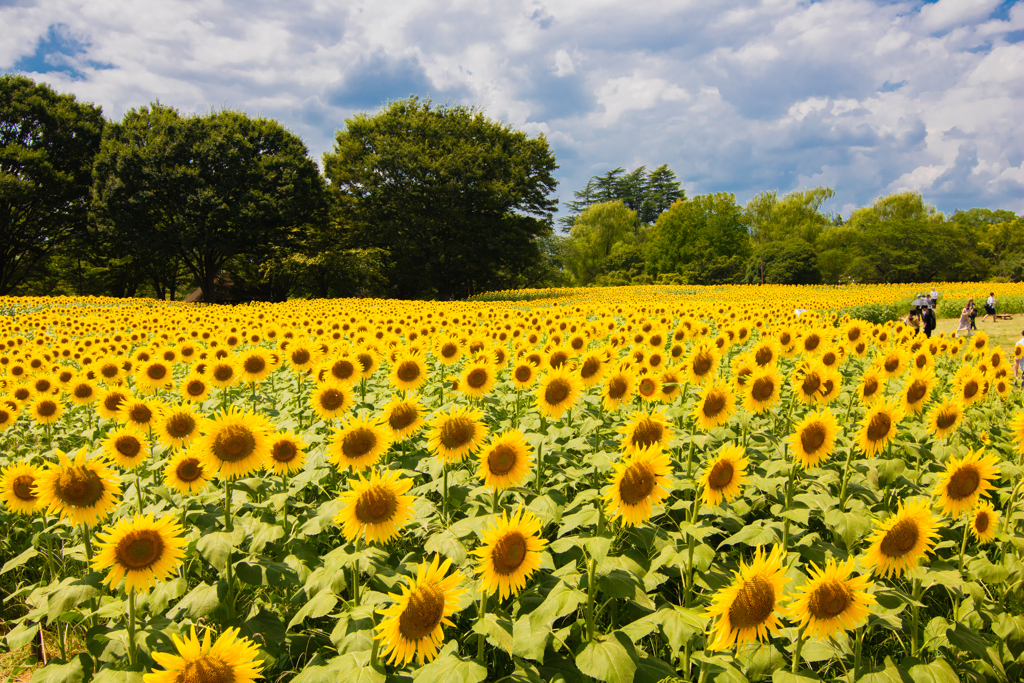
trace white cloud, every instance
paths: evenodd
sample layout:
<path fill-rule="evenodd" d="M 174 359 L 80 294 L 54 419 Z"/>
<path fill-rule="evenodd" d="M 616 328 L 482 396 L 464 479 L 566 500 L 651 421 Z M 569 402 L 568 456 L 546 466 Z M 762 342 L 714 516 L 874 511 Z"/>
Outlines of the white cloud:
<path fill-rule="evenodd" d="M 992 12 L 1000 4 L 1001 0 L 940 0 L 936 3 L 924 5 L 920 11 L 920 18 L 925 29 L 929 31 L 936 31 L 949 28 L 964 23 L 988 18 Z"/>
<path fill-rule="evenodd" d="M 555 64 L 554 74 L 559 77 L 570 75 L 576 73 L 575 65 L 572 58 L 566 50 L 561 49 L 556 52 L 554 60 Z"/>

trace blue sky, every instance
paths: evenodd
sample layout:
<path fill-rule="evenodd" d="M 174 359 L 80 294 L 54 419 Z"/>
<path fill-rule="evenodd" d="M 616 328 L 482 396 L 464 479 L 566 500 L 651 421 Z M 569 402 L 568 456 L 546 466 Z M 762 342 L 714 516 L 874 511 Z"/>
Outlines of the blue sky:
<path fill-rule="evenodd" d="M 157 99 L 187 112 L 229 108 L 276 118 L 304 139 L 315 159 L 331 148 L 334 134 L 347 116 L 414 93 L 436 101 L 478 105 L 492 117 L 548 139 L 558 158 L 559 199 L 565 201 L 592 176 L 614 167 L 671 165 L 690 195 L 727 190 L 744 202 L 763 189 L 786 191 L 824 185 L 834 187 L 837 197 L 825 208 L 845 213 L 891 191 L 916 190 L 943 212 L 974 207 L 1024 209 L 1024 3 L 993 0 L 884 1 L 848 0 L 743 2 L 691 0 L 580 0 L 359 2 L 236 0 L 133 2 L 126 0 L 0 0 L 1 69 L 24 74 L 101 105 L 109 118 Z"/>

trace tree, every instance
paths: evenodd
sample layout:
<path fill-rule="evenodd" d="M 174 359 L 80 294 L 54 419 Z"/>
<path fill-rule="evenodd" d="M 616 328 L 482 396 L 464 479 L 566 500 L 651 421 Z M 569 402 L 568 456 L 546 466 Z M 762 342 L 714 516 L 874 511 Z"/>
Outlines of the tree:
<path fill-rule="evenodd" d="M 831 188 L 819 187 L 810 190 L 794 191 L 779 198 L 777 191 L 763 191 L 750 200 L 744 208 L 752 241 L 756 244 L 760 244 L 797 238 L 814 245 L 823 229 L 831 225 L 832 219 L 821 212 L 822 205 L 835 194 Z"/>
<path fill-rule="evenodd" d="M 93 160 L 99 148 L 104 125 L 101 107 L 77 102 L 73 95 L 55 93 L 47 84 L 37 84 L 22 76 L 4 75 L 0 79 L 0 295 L 9 293 L 51 255 L 86 227 Z"/>
<path fill-rule="evenodd" d="M 324 155 L 325 173 L 337 198 L 344 227 L 342 238 L 346 248 L 378 248 L 390 251 L 392 292 L 404 298 L 465 296 L 473 290 L 496 289 L 515 284 L 516 276 L 539 258 L 538 239 L 551 234 L 552 214 L 558 202 L 548 196 L 555 190 L 555 159 L 543 135 L 534 138 L 487 118 L 477 108 L 431 104 L 414 97 L 394 102 L 375 115 L 358 114 L 346 120 L 345 128 L 337 132 L 333 151 Z"/>
<path fill-rule="evenodd" d="M 605 270 L 605 264 L 610 256 L 615 245 L 632 236 L 636 213 L 626 207 L 622 200 L 595 204 L 585 209 L 577 218 L 565 243 L 564 264 L 577 286 L 586 286 Z"/>
<path fill-rule="evenodd" d="M 152 272 L 169 259 L 177 258 L 200 284 L 206 301 L 216 301 L 214 281 L 227 264 L 244 258 L 252 269 L 296 247 L 311 226 L 325 220 L 327 204 L 324 183 L 302 140 L 274 121 L 229 111 L 186 117 L 158 103 L 128 112 L 119 123 L 109 125 L 95 167 L 94 207 L 97 219 L 96 245 L 116 245 L 132 254 Z"/>
<path fill-rule="evenodd" d="M 690 284 L 719 284 L 733 282 L 741 278 L 751 250 L 744 214 L 731 193 L 717 193 L 697 196 L 684 201 L 678 201 L 659 217 L 645 246 L 647 272 L 655 277 L 675 273 L 684 282 Z"/>
<path fill-rule="evenodd" d="M 643 165 L 627 174 L 624 168 L 618 167 L 602 174 L 593 176 L 582 190 L 574 192 L 574 200 L 566 204 L 570 213 L 559 220 L 566 229 L 570 229 L 579 214 L 587 208 L 595 204 L 621 200 L 625 206 L 636 213 L 633 231 L 638 236 L 643 226 L 650 225 L 676 201 L 686 197 L 675 174 L 666 163 L 648 173 Z"/>
<path fill-rule="evenodd" d="M 762 284 L 762 278 L 764 284 L 811 285 L 822 284 L 822 275 L 818 265 L 818 259 L 814 247 L 802 238 L 795 237 L 787 240 L 765 243 L 755 248 L 754 253 L 748 262 L 745 280 L 746 284 Z"/>

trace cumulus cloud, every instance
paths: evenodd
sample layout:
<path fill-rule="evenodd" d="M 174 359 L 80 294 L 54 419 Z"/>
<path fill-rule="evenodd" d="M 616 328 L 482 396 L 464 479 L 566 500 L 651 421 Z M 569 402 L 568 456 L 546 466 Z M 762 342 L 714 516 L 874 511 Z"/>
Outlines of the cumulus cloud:
<path fill-rule="evenodd" d="M 140 3 L 118 0 L 2 0 L 0 9 L 6 39 L 0 44 L 0 68 L 25 74 L 100 105 L 113 118 L 156 99 L 189 112 L 227 107 L 276 118 L 305 139 L 315 159 L 328 149 L 347 116 L 414 93 L 435 101 L 478 105 L 491 116 L 549 139 L 559 160 L 560 197 L 564 201 L 592 175 L 613 167 L 670 164 L 690 193 L 733 191 L 742 202 L 762 189 L 792 190 L 826 183 L 838 191 L 829 208 L 846 212 L 887 192 L 916 189 L 943 211 L 982 205 L 1024 211 L 1024 134 L 1019 122 L 1024 93 L 1024 5 L 993 0 L 829 0 L 699 1 L 521 0 L 481 3 L 408 0 L 397 2 L 298 0 L 285 6 L 268 0 Z"/>

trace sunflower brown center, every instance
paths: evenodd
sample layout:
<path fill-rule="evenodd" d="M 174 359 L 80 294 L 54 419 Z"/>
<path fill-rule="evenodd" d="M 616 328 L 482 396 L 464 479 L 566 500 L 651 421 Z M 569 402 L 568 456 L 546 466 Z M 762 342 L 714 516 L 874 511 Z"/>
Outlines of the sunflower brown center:
<path fill-rule="evenodd" d="M 952 410 L 947 410 L 943 409 L 936 416 L 936 426 L 940 429 L 946 430 L 956 423 L 959 416 L 959 412 Z"/>
<path fill-rule="evenodd" d="M 655 474 L 648 464 L 641 462 L 635 462 L 626 469 L 619 485 L 619 494 L 623 502 L 628 505 L 637 505 L 648 497 L 655 488 Z"/>
<path fill-rule="evenodd" d="M 819 389 L 821 385 L 821 379 L 815 371 L 804 376 L 801 385 L 801 391 L 806 396 L 813 396 Z"/>
<path fill-rule="evenodd" d="M 583 379 L 589 379 L 599 372 L 602 363 L 596 358 L 591 356 L 586 359 L 582 365 L 580 373 Z"/>
<path fill-rule="evenodd" d="M 569 397 L 571 390 L 571 385 L 565 378 L 554 378 L 545 389 L 544 396 L 545 403 L 550 406 L 558 406 Z"/>
<path fill-rule="evenodd" d="M 290 356 L 293 364 L 300 366 L 304 365 L 310 361 L 310 353 L 307 349 L 301 348 L 293 351 Z"/>
<path fill-rule="evenodd" d="M 343 393 L 336 388 L 332 387 L 328 387 L 319 395 L 319 402 L 322 408 L 328 411 L 335 411 L 339 409 L 343 406 L 345 401 Z"/>
<path fill-rule="evenodd" d="M 980 534 L 986 533 L 990 525 L 990 514 L 986 511 L 982 510 L 976 514 L 974 522 L 974 529 Z"/>
<path fill-rule="evenodd" d="M 139 424 L 147 424 L 152 420 L 153 416 L 152 410 L 147 406 L 143 404 L 135 404 L 130 408 L 128 415 L 131 420 Z"/>
<path fill-rule="evenodd" d="M 963 394 L 965 399 L 969 399 L 974 397 L 978 393 L 979 389 L 979 385 L 977 381 L 972 379 L 965 383 L 963 390 Z"/>
<path fill-rule="evenodd" d="M 164 379 L 167 374 L 167 367 L 162 364 L 158 363 L 149 366 L 146 370 L 146 375 L 152 380 L 158 381 Z"/>
<path fill-rule="evenodd" d="M 175 471 L 177 478 L 184 482 L 189 483 L 198 479 L 202 476 L 203 470 L 200 461 L 196 458 L 189 457 L 182 460 L 178 463 Z"/>
<path fill-rule="evenodd" d="M 887 373 L 891 373 L 895 372 L 900 365 L 899 358 L 893 357 L 888 357 L 884 362 L 884 367 Z"/>
<path fill-rule="evenodd" d="M 922 353 L 916 357 L 914 362 L 915 366 L 919 369 L 923 369 L 928 363 L 928 358 L 926 354 Z"/>
<path fill-rule="evenodd" d="M 813 351 L 818 348 L 821 342 L 821 338 L 816 334 L 810 334 L 804 341 L 804 346 L 805 350 L 809 351 Z"/>
<path fill-rule="evenodd" d="M 713 358 L 708 354 L 704 352 L 700 352 L 694 359 L 692 365 L 693 374 L 698 377 L 702 377 L 709 373 L 713 365 Z"/>
<path fill-rule="evenodd" d="M 15 390 L 14 395 L 18 400 L 23 401 L 27 399 L 31 395 L 31 391 L 26 387 L 20 387 Z"/>
<path fill-rule="evenodd" d="M 145 569 L 161 558 L 164 550 L 164 542 L 159 532 L 151 529 L 137 529 L 129 532 L 118 541 L 114 549 L 115 558 L 120 565 L 128 569 Z"/>
<path fill-rule="evenodd" d="M 451 450 L 458 449 L 470 443 L 476 434 L 476 427 L 471 419 L 463 416 L 459 416 L 447 419 L 441 427 L 440 441 L 445 448 Z"/>
<path fill-rule="evenodd" d="M 872 442 L 877 442 L 888 436 L 891 430 L 891 418 L 885 412 L 879 412 L 871 417 L 866 433 L 867 439 Z"/>
<path fill-rule="evenodd" d="M 244 360 L 243 365 L 245 372 L 255 375 L 264 371 L 267 365 L 266 361 L 263 357 L 256 355 L 251 355 Z"/>
<path fill-rule="evenodd" d="M 466 384 L 473 389 L 478 389 L 484 386 L 488 379 L 488 374 L 486 370 L 482 368 L 476 368 L 467 375 Z"/>
<path fill-rule="evenodd" d="M 142 445 L 137 437 L 126 434 L 118 437 L 114 444 L 116 450 L 123 456 L 128 459 L 132 459 L 138 456 L 142 449 Z"/>
<path fill-rule="evenodd" d="M 54 495 L 66 504 L 78 507 L 90 507 L 100 500 L 104 491 L 104 485 L 98 474 L 91 469 L 80 466 L 71 466 L 63 470 L 56 479 L 54 490 Z"/>
<path fill-rule="evenodd" d="M 453 342 L 448 342 L 443 344 L 440 350 L 441 354 L 444 358 L 449 359 L 455 357 L 458 352 L 458 348 Z"/>
<path fill-rule="evenodd" d="M 400 615 L 398 629 L 403 639 L 409 641 L 416 642 L 428 637 L 436 630 L 442 619 L 445 602 L 444 591 L 434 583 L 428 583 L 420 586 L 409 595 L 408 603 Z"/>
<path fill-rule="evenodd" d="M 871 377 L 865 380 L 863 388 L 863 395 L 865 398 L 869 398 L 875 395 L 879 388 L 879 382 L 875 377 Z"/>
<path fill-rule="evenodd" d="M 105 363 L 100 369 L 100 374 L 106 379 L 111 379 L 117 376 L 119 372 L 119 369 L 117 365 L 112 363 Z"/>
<path fill-rule="evenodd" d="M 825 425 L 821 422 L 812 422 L 805 427 L 800 433 L 800 438 L 801 444 L 805 452 L 809 454 L 814 454 L 820 449 L 826 440 L 827 432 Z"/>
<path fill-rule="evenodd" d="M 757 402 L 762 403 L 771 399 L 775 393 L 775 382 L 769 377 L 760 377 L 754 381 L 751 390 L 751 397 Z"/>
<path fill-rule="evenodd" d="M 125 395 L 118 392 L 109 393 L 104 399 L 103 402 L 104 407 L 109 411 L 117 411 L 120 409 L 121 405 L 126 399 Z"/>
<path fill-rule="evenodd" d="M 421 372 L 419 364 L 411 360 L 406 360 L 399 365 L 396 374 L 399 379 L 404 382 L 411 382 L 415 380 L 420 376 Z"/>
<path fill-rule="evenodd" d="M 491 473 L 495 475 L 502 475 L 506 474 L 513 469 L 517 461 L 517 453 L 514 447 L 505 443 L 501 443 L 496 446 L 488 453 L 487 460 L 488 468 Z"/>
<path fill-rule="evenodd" d="M 522 564 L 526 557 L 527 547 L 526 537 L 519 531 L 514 530 L 508 532 L 495 543 L 491 553 L 491 559 L 496 573 L 503 576 L 511 575 Z"/>
<path fill-rule="evenodd" d="M 849 329 L 847 333 L 847 337 L 850 342 L 856 342 L 861 335 L 861 331 L 859 327 L 854 327 Z"/>
<path fill-rule="evenodd" d="M 206 385 L 202 380 L 194 379 L 187 383 L 186 392 L 189 396 L 194 397 L 201 396 L 206 390 Z"/>
<path fill-rule="evenodd" d="M 167 419 L 165 428 L 167 432 L 172 438 L 181 439 L 190 436 L 194 431 L 196 427 L 196 422 L 194 417 L 187 413 L 177 413 Z"/>
<path fill-rule="evenodd" d="M 45 418 L 52 417 L 57 411 L 57 405 L 54 401 L 47 399 L 37 404 L 36 411 L 39 416 Z"/>
<path fill-rule="evenodd" d="M 719 491 L 725 489 L 733 480 L 735 471 L 732 462 L 725 460 L 720 460 L 713 466 L 708 478 L 708 483 L 713 490 Z"/>
<path fill-rule="evenodd" d="M 608 397 L 614 400 L 619 400 L 624 396 L 628 388 L 628 384 L 626 380 L 620 376 L 616 376 L 609 381 L 608 390 Z"/>
<path fill-rule="evenodd" d="M 568 359 L 568 354 L 561 350 L 557 350 L 551 354 L 548 360 L 550 366 L 557 369 L 566 363 Z"/>
<path fill-rule="evenodd" d="M 975 465 L 971 464 L 964 464 L 957 469 L 951 477 L 946 491 L 949 498 L 958 501 L 969 497 L 974 494 L 977 490 L 981 480 L 979 471 Z"/>
<path fill-rule="evenodd" d="M 826 366 L 830 367 L 836 363 L 837 359 L 835 352 L 829 351 L 822 355 L 822 361 Z"/>
<path fill-rule="evenodd" d="M 760 366 L 764 366 L 770 363 L 774 358 L 774 353 L 770 347 L 766 346 L 761 346 L 756 352 L 754 357 L 756 363 Z"/>
<path fill-rule="evenodd" d="M 288 463 L 295 459 L 298 453 L 298 450 L 294 442 L 289 439 L 283 439 L 276 442 L 271 449 L 271 456 L 276 462 L 283 463 Z"/>
<path fill-rule="evenodd" d="M 89 398 L 93 395 L 94 391 L 93 387 L 89 384 L 84 382 L 76 385 L 73 390 L 73 395 L 79 399 L 85 399 Z"/>
<path fill-rule="evenodd" d="M 213 370 L 212 375 L 217 381 L 224 382 L 228 381 L 234 376 L 234 370 L 229 364 L 218 364 Z"/>
<path fill-rule="evenodd" d="M 34 501 L 37 497 L 33 492 L 34 477 L 27 474 L 22 474 L 15 478 L 12 483 L 12 491 L 17 498 L 24 501 Z"/>
<path fill-rule="evenodd" d="M 377 438 L 373 431 L 364 427 L 360 427 L 351 431 L 343 438 L 341 446 L 342 454 L 349 459 L 357 459 L 365 456 L 372 451 L 377 444 Z"/>
<path fill-rule="evenodd" d="M 918 526 L 913 520 L 903 519 L 898 522 L 885 534 L 880 545 L 880 551 L 888 557 L 896 558 L 901 557 L 914 548 L 918 541 L 920 533 Z"/>
<path fill-rule="evenodd" d="M 394 430 L 401 430 L 412 424 L 418 418 L 418 412 L 413 405 L 406 403 L 401 403 L 394 407 L 388 418 L 389 425 Z"/>
<path fill-rule="evenodd" d="M 382 524 L 392 519 L 398 507 L 398 500 L 395 494 L 386 487 L 377 485 L 369 488 L 360 494 L 356 501 L 355 510 L 355 515 L 358 521 L 363 524 Z"/>
<path fill-rule="evenodd" d="M 353 376 L 355 372 L 354 364 L 348 360 L 343 359 L 337 361 L 332 365 L 331 372 L 333 376 L 341 380 L 346 380 Z"/>
<path fill-rule="evenodd" d="M 907 390 L 906 399 L 909 404 L 917 404 L 925 397 L 928 387 L 926 383 L 920 380 L 915 380 Z"/>
<path fill-rule="evenodd" d="M 852 603 L 852 596 L 850 590 L 843 582 L 833 579 L 822 584 L 814 589 L 809 597 L 808 608 L 810 613 L 817 619 L 829 619 L 842 614 Z"/>
<path fill-rule="evenodd" d="M 634 427 L 631 438 L 632 444 L 636 447 L 640 447 L 645 448 L 660 442 L 664 434 L 664 429 L 662 425 L 656 421 L 649 418 L 644 418 Z"/>
<path fill-rule="evenodd" d="M 735 629 L 753 628 L 764 624 L 775 608 L 775 591 L 773 585 L 761 575 L 757 574 L 742 583 L 728 610 L 730 625 Z"/>
<path fill-rule="evenodd" d="M 175 683 L 235 683 L 235 674 L 231 666 L 217 658 L 206 655 L 194 661 L 188 662 L 176 678 Z"/>
<path fill-rule="evenodd" d="M 531 378 L 532 374 L 532 370 L 529 366 L 521 365 L 515 369 L 515 376 L 516 380 L 522 383 L 527 382 Z"/>
<path fill-rule="evenodd" d="M 642 396 L 649 397 L 655 393 L 657 389 L 657 385 L 652 378 L 643 378 L 638 384 L 638 391 Z"/>
<path fill-rule="evenodd" d="M 363 372 L 368 372 L 373 368 L 374 364 L 373 357 L 367 353 L 360 353 L 355 357 Z"/>
<path fill-rule="evenodd" d="M 215 456 L 220 460 L 226 462 L 238 462 L 250 456 L 256 450 L 256 440 L 252 431 L 245 426 L 236 424 L 223 427 L 216 435 L 212 449 Z"/>
<path fill-rule="evenodd" d="M 49 380 L 44 378 L 36 381 L 34 385 L 35 389 L 38 393 L 46 393 L 51 389 L 52 385 Z"/>
<path fill-rule="evenodd" d="M 708 394 L 703 403 L 702 411 L 706 418 L 714 418 L 721 414 L 726 405 L 726 397 L 721 390 L 715 389 Z"/>

